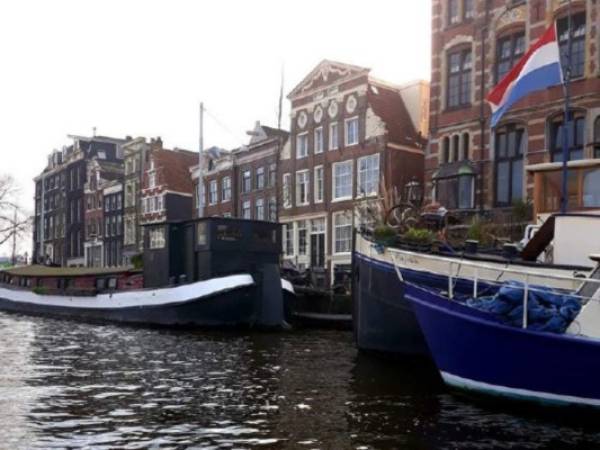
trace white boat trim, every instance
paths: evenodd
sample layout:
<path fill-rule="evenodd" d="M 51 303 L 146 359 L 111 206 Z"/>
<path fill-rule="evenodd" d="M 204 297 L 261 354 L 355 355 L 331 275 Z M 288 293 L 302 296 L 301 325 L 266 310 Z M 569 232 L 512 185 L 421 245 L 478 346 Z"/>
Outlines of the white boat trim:
<path fill-rule="evenodd" d="M 295 294 L 295 291 L 291 282 L 282 278 L 281 280 L 282 288 L 282 289 L 287 291 L 293 294 Z"/>
<path fill-rule="evenodd" d="M 11 301 L 17 303 L 59 307 L 82 308 L 113 309 L 147 306 L 158 306 L 182 303 L 196 299 L 244 287 L 254 285 L 254 280 L 250 274 L 241 274 L 205 280 L 178 286 L 155 289 L 146 289 L 100 294 L 94 296 L 42 295 L 29 290 L 0 288 L 0 299 Z"/>
<path fill-rule="evenodd" d="M 440 371 L 442 377 L 445 383 L 453 387 L 471 391 L 475 391 L 500 396 L 515 398 L 525 400 L 536 400 L 541 402 L 565 405 L 585 405 L 589 406 L 600 407 L 600 399 L 589 398 L 565 395 L 530 390 L 496 385 L 457 376 L 444 371 Z"/>

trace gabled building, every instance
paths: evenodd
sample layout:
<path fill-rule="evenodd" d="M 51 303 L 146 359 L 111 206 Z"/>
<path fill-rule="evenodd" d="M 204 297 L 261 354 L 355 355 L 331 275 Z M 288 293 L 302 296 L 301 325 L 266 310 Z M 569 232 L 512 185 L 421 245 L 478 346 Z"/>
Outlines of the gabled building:
<path fill-rule="evenodd" d="M 301 267 L 321 268 L 327 272 L 331 281 L 336 268 L 350 266 L 353 228 L 364 218 L 358 211 L 365 202 L 375 202 L 387 193 L 402 190 L 407 183 L 414 180 L 422 182 L 426 139 L 422 133 L 426 128 L 427 109 L 425 105 L 428 93 L 426 81 L 403 86 L 398 86 L 373 78 L 368 68 L 324 60 L 307 75 L 288 95 L 291 105 L 291 125 L 289 145 L 284 146 L 279 162 L 278 189 L 280 201 L 279 219 L 283 224 L 283 242 L 284 258 Z M 411 113 L 406 107 L 411 104 Z"/>
<path fill-rule="evenodd" d="M 106 267 L 108 261 L 106 257 L 105 247 L 106 239 L 111 235 L 104 231 L 109 229 L 106 219 L 105 209 L 111 206 L 106 204 L 104 191 L 107 186 L 112 183 L 119 183 L 123 176 L 123 165 L 116 162 L 108 161 L 97 158 L 93 158 L 88 164 L 86 182 L 84 186 L 85 204 L 84 222 L 85 226 L 84 257 L 86 267 Z"/>
<path fill-rule="evenodd" d="M 559 211 L 561 199 L 562 138 L 565 128 L 563 86 L 557 86 L 529 95 L 511 107 L 493 131 L 489 124 L 491 112 L 484 98 L 550 25 L 556 24 L 562 61 L 566 67 L 569 30 L 568 1 L 555 0 L 535 2 L 496 0 L 433 0 L 430 124 L 430 143 L 426 157 L 427 198 L 457 213 L 467 215 L 487 211 L 500 215 L 509 215 L 515 203 L 534 201 L 534 213 L 541 215 Z M 598 33 L 599 28 L 600 4 L 594 0 L 571 0 L 572 23 L 571 116 L 567 123 L 571 131 L 568 147 L 569 185 L 569 210 L 592 210 L 600 208 L 600 63 Z"/>
<path fill-rule="evenodd" d="M 254 128 L 247 133 L 251 136 L 248 144 L 229 152 L 214 147 L 205 151 L 206 169 L 204 173 L 205 192 L 204 205 L 204 216 L 219 216 L 278 222 L 278 168 L 279 156 L 288 139 L 288 132 L 263 125 L 256 121 Z M 197 199 L 198 185 L 198 168 L 196 165 L 192 171 Z"/>
<path fill-rule="evenodd" d="M 145 169 L 142 183 L 141 198 L 141 214 L 140 221 L 142 225 L 152 223 L 177 220 L 186 220 L 192 218 L 193 185 L 190 173 L 190 168 L 198 163 L 198 153 L 180 149 L 169 150 L 165 149 L 156 149 L 151 152 L 148 158 L 148 163 Z"/>
<path fill-rule="evenodd" d="M 87 166 L 93 158 L 109 162 L 122 163 L 122 146 L 127 140 L 101 136 L 86 137 L 82 136 L 69 136 L 74 142 L 70 145 L 65 147 L 60 151 L 56 150 L 49 156 L 47 165 L 41 174 L 35 178 L 35 217 L 33 231 L 34 246 L 33 251 L 33 261 L 41 263 L 51 263 L 63 266 L 85 266 L 84 246 L 85 236 L 84 185 L 86 181 Z"/>
<path fill-rule="evenodd" d="M 152 150 L 162 150 L 162 140 L 160 137 L 156 138 L 151 138 L 149 143 L 145 137 L 139 137 L 130 141 L 123 145 L 124 161 L 125 172 L 124 175 L 124 199 L 123 220 L 124 226 L 123 249 L 123 258 L 125 263 L 129 264 L 134 256 L 141 254 L 144 250 L 143 245 L 143 235 L 141 226 L 142 206 L 141 198 L 143 177 L 148 164 L 149 157 Z"/>

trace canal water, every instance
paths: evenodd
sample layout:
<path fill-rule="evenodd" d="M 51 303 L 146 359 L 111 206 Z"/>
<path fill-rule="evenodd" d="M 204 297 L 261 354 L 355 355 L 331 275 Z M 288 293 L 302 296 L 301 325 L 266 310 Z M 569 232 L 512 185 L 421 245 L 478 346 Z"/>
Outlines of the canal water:
<path fill-rule="evenodd" d="M 0 313 L 0 449 L 76 448 L 105 449 L 199 448 L 330 449 L 477 449 L 600 448 L 600 417 L 585 412 L 543 411 L 458 396 L 443 388 L 433 368 L 414 361 L 390 362 L 359 354 L 354 347 L 351 333 L 336 331 L 301 331 L 277 334 L 212 333 L 134 328 L 110 325 L 96 325 Z"/>

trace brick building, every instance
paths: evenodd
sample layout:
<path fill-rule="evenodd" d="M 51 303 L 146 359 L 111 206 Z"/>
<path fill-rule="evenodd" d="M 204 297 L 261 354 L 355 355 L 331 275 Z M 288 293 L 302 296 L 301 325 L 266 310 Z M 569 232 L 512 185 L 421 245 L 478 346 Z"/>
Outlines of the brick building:
<path fill-rule="evenodd" d="M 524 200 L 534 200 L 535 212 L 541 214 L 559 210 L 560 199 L 564 95 L 562 85 L 532 94 L 513 106 L 494 130 L 489 127 L 490 109 L 483 99 L 488 91 L 503 77 L 547 27 L 555 21 L 564 63 L 568 38 L 567 2 L 562 0 L 527 1 L 511 0 L 433 0 L 432 29 L 432 62 L 430 116 L 430 137 L 425 166 L 428 199 L 441 203 L 449 209 L 466 214 L 491 209 L 498 213 L 510 211 L 514 203 Z M 572 68 L 569 157 L 569 209 L 586 209 L 600 207 L 600 70 L 599 48 L 600 4 L 594 0 L 572 0 Z"/>
<path fill-rule="evenodd" d="M 364 218 L 356 211 L 367 202 L 372 202 L 387 192 L 399 191 L 413 178 L 422 183 L 425 141 L 424 136 L 418 131 L 426 129 L 427 117 L 427 89 L 422 89 L 426 84 L 419 82 L 402 87 L 374 79 L 366 68 L 324 60 L 307 75 L 288 95 L 291 105 L 291 125 L 289 145 L 284 147 L 279 164 L 280 202 L 279 220 L 283 223 L 284 258 L 302 267 L 324 268 L 331 276 L 337 266 L 349 266 L 351 259 L 352 229 Z M 406 107 L 411 104 L 412 116 Z"/>
<path fill-rule="evenodd" d="M 123 145 L 124 161 L 125 172 L 124 175 L 124 201 L 123 220 L 124 226 L 123 249 L 123 258 L 125 263 L 129 264 L 132 257 L 143 252 L 143 236 L 141 226 L 142 205 L 141 200 L 142 181 L 148 162 L 151 150 L 162 150 L 162 138 L 151 138 L 149 143 L 144 137 L 138 137 L 130 141 Z"/>
<path fill-rule="evenodd" d="M 124 227 L 123 226 L 123 184 L 122 177 L 109 182 L 103 187 L 104 225 L 104 267 L 120 266 L 125 263 L 122 256 Z"/>
<path fill-rule="evenodd" d="M 180 149 L 169 150 L 165 149 L 156 149 L 151 152 L 148 158 L 148 163 L 143 175 L 141 195 L 141 215 L 140 219 L 141 225 L 157 222 L 191 219 L 192 215 L 193 184 L 190 174 L 190 168 L 198 163 L 198 153 Z"/>
<path fill-rule="evenodd" d="M 120 180 L 123 175 L 123 167 L 121 163 L 102 160 L 97 158 L 93 158 L 88 165 L 86 182 L 84 186 L 85 204 L 84 220 L 85 224 L 84 258 L 86 267 L 105 267 L 107 260 L 105 257 L 105 244 L 107 236 L 104 231 L 106 223 L 104 189 L 109 183 Z"/>
<path fill-rule="evenodd" d="M 206 150 L 207 169 L 204 174 L 205 186 L 204 216 L 238 217 L 257 220 L 278 221 L 277 175 L 279 156 L 287 141 L 289 132 L 262 125 L 257 121 L 253 130 L 248 132 L 251 137 L 248 145 L 243 146 L 230 152 L 215 148 Z M 197 193 L 198 168 L 196 165 L 192 171 Z"/>
<path fill-rule="evenodd" d="M 48 163 L 40 175 L 35 178 L 35 219 L 33 223 L 33 262 L 49 262 L 64 266 L 85 266 L 84 247 L 85 233 L 84 188 L 88 165 L 92 159 L 97 158 L 105 161 L 122 162 L 122 146 L 126 140 L 100 136 L 87 137 L 81 136 L 68 136 L 73 140 L 73 144 L 52 152 L 48 159 Z"/>

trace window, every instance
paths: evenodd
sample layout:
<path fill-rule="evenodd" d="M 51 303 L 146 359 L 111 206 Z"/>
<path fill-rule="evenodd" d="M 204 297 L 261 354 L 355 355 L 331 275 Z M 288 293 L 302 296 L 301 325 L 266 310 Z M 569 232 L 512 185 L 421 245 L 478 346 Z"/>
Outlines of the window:
<path fill-rule="evenodd" d="M 570 167 L 568 174 L 567 194 L 568 200 L 568 209 L 572 211 L 588 208 L 593 208 L 597 209 L 600 205 L 600 168 L 592 166 L 593 167 Z M 560 208 L 562 193 L 562 174 L 560 169 L 558 170 L 537 172 L 535 179 L 537 196 L 535 200 L 536 206 L 539 206 L 539 212 L 557 212 Z"/>
<path fill-rule="evenodd" d="M 269 220 L 273 222 L 277 222 L 277 203 L 276 198 L 277 197 L 273 196 L 269 198 Z"/>
<path fill-rule="evenodd" d="M 448 68 L 447 91 L 447 108 L 453 108 L 468 105 L 471 101 L 471 71 L 472 67 L 471 54 L 471 49 L 454 51 L 448 54 Z"/>
<path fill-rule="evenodd" d="M 358 135 L 358 118 L 353 118 L 351 119 L 347 119 L 345 123 L 345 145 L 348 146 L 357 144 L 359 140 Z"/>
<path fill-rule="evenodd" d="M 307 229 L 305 220 L 297 221 L 298 250 L 298 255 L 307 255 Z"/>
<path fill-rule="evenodd" d="M 149 233 L 149 245 L 150 249 L 159 249 L 165 247 L 165 235 L 163 227 L 152 227 Z"/>
<path fill-rule="evenodd" d="M 358 159 L 358 191 L 357 195 L 368 195 L 377 194 L 379 182 L 379 154 L 369 155 Z"/>
<path fill-rule="evenodd" d="M 285 256 L 292 256 L 294 252 L 293 237 L 293 231 L 292 224 L 283 224 L 282 237 L 283 235 L 283 249 Z"/>
<path fill-rule="evenodd" d="M 523 128 L 518 128 L 514 125 L 508 125 L 498 129 L 497 128 L 495 140 L 495 171 L 496 193 L 496 204 L 499 206 L 510 206 L 516 201 L 522 199 L 523 193 L 523 156 L 525 152 L 526 140 Z"/>
<path fill-rule="evenodd" d="M 150 188 L 154 188 L 156 185 L 156 173 L 153 171 L 152 171 L 148 173 L 148 187 Z"/>
<path fill-rule="evenodd" d="M 462 149 L 461 160 L 468 160 L 470 156 L 470 137 L 469 133 L 463 133 L 462 138 Z"/>
<path fill-rule="evenodd" d="M 596 118 L 594 126 L 594 141 L 593 154 L 593 158 L 600 158 L 600 116 Z"/>
<path fill-rule="evenodd" d="M 231 178 L 228 176 L 222 179 L 222 202 L 230 201 L 231 199 Z"/>
<path fill-rule="evenodd" d="M 454 135 L 452 138 L 452 162 L 458 161 L 459 160 L 460 140 L 459 135 Z"/>
<path fill-rule="evenodd" d="M 474 16 L 475 11 L 474 10 L 473 0 L 464 0 L 463 3 L 463 19 L 466 20 L 472 19 Z"/>
<path fill-rule="evenodd" d="M 251 170 L 244 170 L 242 176 L 243 177 L 242 182 L 242 192 L 247 193 L 251 191 L 252 189 L 252 181 Z"/>
<path fill-rule="evenodd" d="M 499 39 L 497 44 L 496 55 L 496 83 L 503 79 L 506 74 L 511 70 L 514 65 L 523 55 L 525 51 L 525 36 L 522 32 Z"/>
<path fill-rule="evenodd" d="M 569 121 L 568 146 L 568 160 L 579 160 L 584 158 L 584 142 L 585 120 L 583 116 L 576 115 L 574 119 L 571 111 L 571 120 Z M 564 135 L 563 117 L 562 115 L 551 122 L 550 131 L 550 143 L 552 156 L 552 160 L 556 162 L 563 160 L 563 143 Z"/>
<path fill-rule="evenodd" d="M 296 158 L 299 159 L 306 157 L 308 154 L 308 135 L 305 131 L 305 133 L 299 134 L 297 135 L 296 142 Z"/>
<path fill-rule="evenodd" d="M 209 204 L 212 205 L 216 204 L 218 201 L 218 193 L 217 180 L 211 180 L 209 186 Z"/>
<path fill-rule="evenodd" d="M 329 150 L 334 150 L 338 148 L 339 131 L 338 124 L 339 123 L 335 122 L 330 124 L 329 135 Z"/>
<path fill-rule="evenodd" d="M 581 12 L 572 16 L 571 25 L 571 78 L 577 78 L 584 76 L 585 62 L 585 45 L 586 23 L 586 12 Z M 569 23 L 568 16 L 557 20 L 557 30 L 563 71 L 566 75 L 569 63 L 568 52 Z"/>
<path fill-rule="evenodd" d="M 270 164 L 269 173 L 269 186 L 271 187 L 275 187 L 276 183 L 277 173 L 277 167 L 275 163 Z"/>
<path fill-rule="evenodd" d="M 443 140 L 442 151 L 442 163 L 447 163 L 449 162 L 450 154 L 450 141 L 449 137 L 445 137 Z"/>
<path fill-rule="evenodd" d="M 324 198 L 324 171 L 323 166 L 318 166 L 314 168 L 314 203 L 321 203 Z"/>
<path fill-rule="evenodd" d="M 265 218 L 265 214 L 264 199 L 262 198 L 257 198 L 255 204 L 255 220 L 264 220 Z"/>
<path fill-rule="evenodd" d="M 452 176 L 434 180 L 434 194 L 435 200 L 448 209 L 472 209 L 474 206 L 474 188 L 475 174 L 469 171 Z"/>
<path fill-rule="evenodd" d="M 459 7 L 459 0 L 448 0 L 448 25 L 452 25 L 456 24 L 460 22 Z"/>
<path fill-rule="evenodd" d="M 287 173 L 283 175 L 283 207 L 287 209 L 287 208 L 291 208 L 292 204 L 291 191 L 291 174 Z"/>
<path fill-rule="evenodd" d="M 248 200 L 247 200 L 243 202 L 242 207 L 242 218 L 245 219 L 251 219 L 251 202 Z"/>
<path fill-rule="evenodd" d="M 308 192 L 309 194 L 309 173 L 307 169 L 302 171 L 296 172 L 296 206 L 309 204 Z"/>
<path fill-rule="evenodd" d="M 338 213 L 334 215 L 334 253 L 347 253 L 351 251 L 352 229 L 352 215 L 347 212 L 343 213 Z"/>
<path fill-rule="evenodd" d="M 256 189 L 263 189 L 265 186 L 265 171 L 264 167 L 260 167 L 256 169 Z"/>
<path fill-rule="evenodd" d="M 348 199 L 352 199 L 352 172 L 353 160 L 333 164 L 333 200 Z"/>
<path fill-rule="evenodd" d="M 324 149 L 323 148 L 323 129 L 324 128 L 320 127 L 314 130 L 314 153 L 317 154 L 322 153 Z"/>

